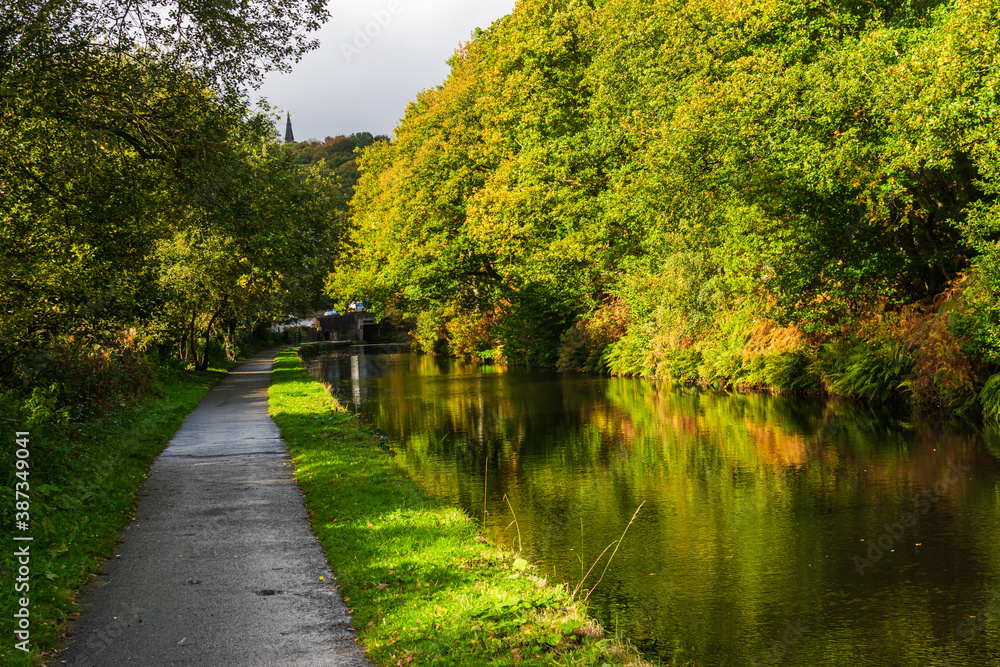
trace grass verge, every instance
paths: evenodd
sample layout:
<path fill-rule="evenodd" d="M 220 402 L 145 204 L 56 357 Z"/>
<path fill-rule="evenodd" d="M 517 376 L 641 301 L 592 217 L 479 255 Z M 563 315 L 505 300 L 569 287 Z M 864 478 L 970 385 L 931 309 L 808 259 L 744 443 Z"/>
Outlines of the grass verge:
<path fill-rule="evenodd" d="M 604 637 L 601 628 L 586 615 L 586 608 L 561 586 L 547 584 L 524 559 L 486 542 L 468 516 L 458 509 L 444 505 L 425 493 L 380 448 L 381 440 L 337 403 L 324 386 L 305 371 L 293 347 L 277 355 L 269 396 L 270 409 L 294 458 L 297 480 L 304 494 L 312 525 L 339 580 L 341 594 L 352 609 L 354 627 L 370 658 L 379 665 L 624 665 L 647 665 L 628 643 Z"/>
<path fill-rule="evenodd" d="M 135 492 L 149 471 L 150 464 L 210 388 L 226 375 L 226 368 L 202 372 L 176 371 L 165 381 L 159 396 L 91 421 L 32 429 L 29 441 L 29 466 L 25 481 L 15 476 L 14 432 L 23 429 L 7 418 L 4 436 L 3 513 L 4 557 L 0 563 L 3 585 L 0 604 L 4 642 L 0 646 L 0 664 L 12 667 L 44 665 L 67 633 L 65 625 L 77 611 L 76 601 L 79 590 L 113 553 L 120 531 L 130 519 L 136 504 Z M 14 629 L 15 604 L 22 596 L 30 600 L 29 652 L 15 648 Z M 28 481 L 30 499 L 29 530 L 16 532 L 12 510 L 15 506 L 15 483 Z M 28 590 L 15 591 L 18 564 L 12 557 L 14 549 L 28 543 L 30 551 Z M 32 542 L 14 542 L 12 533 L 33 538 Z"/>

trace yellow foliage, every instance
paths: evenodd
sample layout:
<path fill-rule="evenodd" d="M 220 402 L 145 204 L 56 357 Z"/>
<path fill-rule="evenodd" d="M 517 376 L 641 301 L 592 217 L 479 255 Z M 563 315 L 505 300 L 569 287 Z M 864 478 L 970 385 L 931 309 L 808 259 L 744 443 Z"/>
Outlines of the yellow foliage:
<path fill-rule="evenodd" d="M 763 320 L 755 320 L 750 330 L 749 337 L 743 351 L 743 358 L 746 359 L 771 352 L 791 352 L 803 348 L 806 344 L 805 336 L 797 326 L 780 327 L 772 320 L 765 319 Z"/>

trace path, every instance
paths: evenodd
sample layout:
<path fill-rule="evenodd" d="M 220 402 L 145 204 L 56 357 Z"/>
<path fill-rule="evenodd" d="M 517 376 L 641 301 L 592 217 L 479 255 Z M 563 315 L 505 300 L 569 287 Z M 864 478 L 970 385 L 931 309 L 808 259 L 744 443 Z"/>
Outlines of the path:
<path fill-rule="evenodd" d="M 86 667 L 196 665 L 210 667 L 359 666 L 368 664 L 350 628 L 350 621 L 321 548 L 312 533 L 284 441 L 267 412 L 267 392 L 275 350 L 250 357 L 211 390 L 170 441 L 143 484 L 134 522 L 125 529 L 119 551 L 90 586 L 69 647 L 50 664 Z"/>

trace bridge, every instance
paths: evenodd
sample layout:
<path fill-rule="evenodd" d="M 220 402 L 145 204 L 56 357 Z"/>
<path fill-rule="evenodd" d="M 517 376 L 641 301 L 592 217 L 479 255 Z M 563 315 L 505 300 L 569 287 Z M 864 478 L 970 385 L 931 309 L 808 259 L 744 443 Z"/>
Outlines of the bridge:
<path fill-rule="evenodd" d="M 378 338 L 380 326 L 372 316 L 366 312 L 350 312 L 340 315 L 319 316 L 315 318 L 316 324 L 320 331 L 322 340 L 336 340 L 369 341 Z"/>

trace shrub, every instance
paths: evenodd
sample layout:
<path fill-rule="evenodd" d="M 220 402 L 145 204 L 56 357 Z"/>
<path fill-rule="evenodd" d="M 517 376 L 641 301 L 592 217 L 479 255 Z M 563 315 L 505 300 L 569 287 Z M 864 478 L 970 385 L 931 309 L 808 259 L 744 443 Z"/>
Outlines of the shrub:
<path fill-rule="evenodd" d="M 702 353 L 689 342 L 685 342 L 681 347 L 673 347 L 665 348 L 655 351 L 656 359 L 656 366 L 655 375 L 674 383 L 691 384 L 698 382 L 700 378 L 699 369 L 703 361 Z"/>
<path fill-rule="evenodd" d="M 457 356 L 470 357 L 491 358 L 496 355 L 497 342 L 491 331 L 497 319 L 496 313 L 466 312 L 457 315 L 449 320 L 445 326 L 447 332 L 449 353 Z M 482 356 L 488 353 L 488 357 Z"/>
<path fill-rule="evenodd" d="M 493 330 L 503 347 L 503 354 L 506 360 L 513 363 L 536 367 L 555 366 L 558 357 L 561 338 L 579 314 L 579 305 L 557 286 L 547 283 L 536 282 L 525 285 L 503 308 L 502 317 L 498 318 Z"/>
<path fill-rule="evenodd" d="M 416 326 L 412 334 L 416 348 L 425 353 L 431 354 L 444 352 L 447 348 L 447 334 L 446 323 L 442 309 L 438 308 L 421 311 L 416 318 Z"/>
<path fill-rule="evenodd" d="M 73 421 L 82 421 L 116 411 L 123 406 L 139 401 L 155 390 L 153 368 L 133 339 L 125 338 L 116 346 L 82 345 L 71 340 L 59 342 L 21 359 L 16 377 L 7 380 L 20 380 L 21 387 L 13 386 L 5 400 L 9 403 L 20 401 L 24 419 L 42 423 L 64 416 Z"/>
<path fill-rule="evenodd" d="M 560 344 L 557 366 L 560 370 L 578 370 L 603 373 L 609 371 L 612 363 L 618 365 L 618 353 L 611 351 L 611 346 L 623 337 L 631 321 L 628 308 L 620 299 L 614 298 L 607 301 L 599 307 L 578 320 L 563 334 Z M 623 371 L 614 371 L 628 375 L 636 371 Z"/>
<path fill-rule="evenodd" d="M 813 369 L 812 360 L 805 349 L 790 351 L 771 351 L 751 357 L 745 362 L 745 372 L 741 384 L 767 388 L 778 393 L 799 393 L 818 388 L 820 379 L 818 374 Z"/>
<path fill-rule="evenodd" d="M 910 373 L 914 362 L 900 341 L 887 338 L 879 341 L 850 340 L 845 342 L 829 344 L 824 348 L 824 382 L 828 390 L 835 394 L 858 397 L 877 402 L 885 402 L 909 388 Z"/>
<path fill-rule="evenodd" d="M 602 355 L 602 363 L 608 372 L 617 375 L 653 375 L 653 369 L 651 368 L 652 348 L 647 327 L 634 327 L 628 333 L 606 347 Z"/>
<path fill-rule="evenodd" d="M 966 322 L 968 310 L 966 304 L 968 277 L 962 277 L 956 280 L 931 303 L 917 303 L 903 309 L 899 324 L 900 332 L 913 360 L 912 374 L 906 385 L 920 406 L 962 413 L 976 404 L 976 370 L 969 355 L 967 346 L 963 345 L 962 322 Z"/>
<path fill-rule="evenodd" d="M 979 394 L 979 401 L 983 412 L 984 420 L 995 422 L 1000 422 L 1000 372 L 991 376 L 986 382 Z"/>

